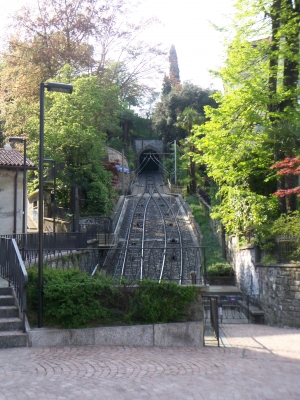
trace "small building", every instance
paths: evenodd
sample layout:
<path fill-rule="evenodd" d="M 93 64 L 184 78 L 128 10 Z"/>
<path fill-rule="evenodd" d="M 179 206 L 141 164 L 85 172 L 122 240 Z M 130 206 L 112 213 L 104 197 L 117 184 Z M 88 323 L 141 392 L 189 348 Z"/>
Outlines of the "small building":
<path fill-rule="evenodd" d="M 4 148 L 0 148 L 0 235 L 22 233 L 23 211 L 23 185 L 24 163 L 24 155 L 17 150 L 11 148 L 10 144 L 6 144 Z M 30 160 L 26 158 L 26 170 L 32 170 L 37 168 L 35 166 Z M 25 214 L 25 232 L 27 232 L 27 195 L 26 195 Z M 26 181 L 26 194 L 27 194 L 27 179 Z"/>

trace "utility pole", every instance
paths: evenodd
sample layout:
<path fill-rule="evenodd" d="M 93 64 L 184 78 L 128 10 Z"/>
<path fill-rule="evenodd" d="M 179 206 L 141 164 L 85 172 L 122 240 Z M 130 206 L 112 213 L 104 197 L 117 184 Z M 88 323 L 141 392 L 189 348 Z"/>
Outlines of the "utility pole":
<path fill-rule="evenodd" d="M 175 187 L 177 184 L 177 172 L 176 157 L 176 140 L 174 140 L 174 175 Z"/>
<path fill-rule="evenodd" d="M 122 150 L 122 193 L 123 197 L 125 193 L 124 176 L 124 150 Z"/>

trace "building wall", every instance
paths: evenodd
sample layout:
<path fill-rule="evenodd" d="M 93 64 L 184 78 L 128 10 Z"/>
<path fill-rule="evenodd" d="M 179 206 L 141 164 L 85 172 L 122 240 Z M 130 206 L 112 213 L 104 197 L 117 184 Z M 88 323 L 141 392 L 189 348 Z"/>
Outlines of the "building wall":
<path fill-rule="evenodd" d="M 28 198 L 28 215 L 36 228 L 38 227 L 38 207 L 39 197 L 39 193 L 40 192 L 36 191 Z"/>
<path fill-rule="evenodd" d="M 14 205 L 15 179 L 16 171 L 14 170 L 0 169 L 0 221 L 1 219 L 0 228 L 0 235 L 12 234 L 14 229 L 14 218 L 15 214 Z M 17 187 L 17 195 L 16 218 L 16 233 L 22 233 L 23 200 L 23 172 L 18 170 Z"/>

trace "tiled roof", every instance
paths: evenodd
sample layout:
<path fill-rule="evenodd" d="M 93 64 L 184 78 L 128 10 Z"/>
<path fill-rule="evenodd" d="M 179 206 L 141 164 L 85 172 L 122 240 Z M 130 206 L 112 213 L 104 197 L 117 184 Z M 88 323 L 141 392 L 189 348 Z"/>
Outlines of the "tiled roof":
<path fill-rule="evenodd" d="M 23 154 L 16 150 L 8 150 L 1 148 L 0 149 L 0 167 L 13 168 L 20 167 L 22 168 L 24 164 L 24 159 Z M 27 157 L 26 159 L 26 164 L 27 168 L 31 169 L 35 169 L 36 168 L 34 164 Z"/>

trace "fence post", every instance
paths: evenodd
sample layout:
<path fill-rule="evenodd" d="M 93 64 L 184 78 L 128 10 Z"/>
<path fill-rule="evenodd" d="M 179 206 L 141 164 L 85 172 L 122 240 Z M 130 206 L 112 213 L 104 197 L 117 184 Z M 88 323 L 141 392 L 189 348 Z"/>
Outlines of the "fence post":
<path fill-rule="evenodd" d="M 190 274 L 190 283 L 194 285 L 195 284 L 196 284 L 197 279 L 197 275 L 195 271 L 192 271 Z"/>
<path fill-rule="evenodd" d="M 218 348 L 219 346 L 219 330 L 218 311 L 218 300 L 219 296 L 211 296 L 210 299 L 210 308 L 211 322 L 211 326 L 213 327 L 218 344 Z"/>
<path fill-rule="evenodd" d="M 247 313 L 248 323 L 250 323 L 250 295 L 247 295 Z"/>
<path fill-rule="evenodd" d="M 204 285 L 206 285 L 207 281 L 207 272 L 206 265 L 206 261 L 205 246 L 203 249 L 203 259 L 204 275 L 203 273 L 204 277 Z"/>

